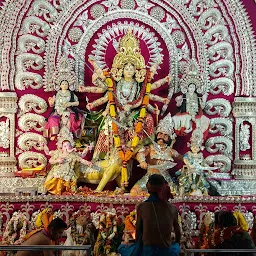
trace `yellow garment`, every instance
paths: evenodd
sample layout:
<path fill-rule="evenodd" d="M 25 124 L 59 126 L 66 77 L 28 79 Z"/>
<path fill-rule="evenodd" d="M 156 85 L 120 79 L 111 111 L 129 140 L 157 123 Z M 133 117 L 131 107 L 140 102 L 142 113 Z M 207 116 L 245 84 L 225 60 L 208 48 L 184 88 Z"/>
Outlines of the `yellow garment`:
<path fill-rule="evenodd" d="M 241 212 L 237 211 L 236 210 L 233 214 L 236 219 L 237 219 L 237 223 L 243 230 L 247 232 L 249 228 L 248 224 L 244 217 L 244 216 Z"/>
<path fill-rule="evenodd" d="M 37 228 L 47 228 L 49 224 L 53 219 L 53 215 L 51 211 L 51 210 L 48 209 L 50 208 L 47 208 L 45 209 L 37 215 L 36 221 L 35 224 Z"/>
<path fill-rule="evenodd" d="M 76 188 L 77 175 L 75 171 L 76 165 L 76 163 L 80 162 L 81 158 L 77 152 L 72 151 L 67 155 L 65 156 L 65 160 L 63 163 L 59 164 L 53 164 L 49 173 L 48 174 L 45 182 L 44 185 L 48 192 L 52 194 L 56 194 L 60 195 L 64 192 L 74 192 Z M 57 160 L 62 158 L 62 153 L 60 150 L 56 150 L 54 154 L 50 159 Z"/>
<path fill-rule="evenodd" d="M 72 180 L 68 181 L 62 180 L 64 179 L 57 178 L 53 178 L 45 182 L 44 185 L 49 193 L 53 194 L 60 195 L 64 192 L 73 192 L 76 186 L 76 182 Z"/>

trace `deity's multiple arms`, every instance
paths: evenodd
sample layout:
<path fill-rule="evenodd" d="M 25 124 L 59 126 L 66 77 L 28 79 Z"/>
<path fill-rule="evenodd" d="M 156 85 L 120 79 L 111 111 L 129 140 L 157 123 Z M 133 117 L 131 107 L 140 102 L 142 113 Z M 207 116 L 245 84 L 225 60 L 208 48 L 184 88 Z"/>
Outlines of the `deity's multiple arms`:
<path fill-rule="evenodd" d="M 172 80 L 173 78 L 171 74 L 170 74 L 164 78 L 157 81 L 153 83 L 152 82 L 151 89 L 152 90 L 154 90 L 159 88 L 166 83 L 167 83 L 169 84 Z"/>
<path fill-rule="evenodd" d="M 81 158 L 80 156 L 78 159 L 79 162 L 90 167 L 93 165 L 92 162 L 86 160 Z"/>

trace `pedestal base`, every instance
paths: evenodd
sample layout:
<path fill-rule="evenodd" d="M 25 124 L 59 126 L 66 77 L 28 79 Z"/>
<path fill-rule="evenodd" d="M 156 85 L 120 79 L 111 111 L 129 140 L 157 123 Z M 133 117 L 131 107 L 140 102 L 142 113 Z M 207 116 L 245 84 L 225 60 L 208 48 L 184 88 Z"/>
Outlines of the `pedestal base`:
<path fill-rule="evenodd" d="M 25 193 L 26 188 L 34 188 L 39 192 L 37 193 L 42 193 L 44 192 L 44 188 L 43 186 L 45 178 L 41 177 L 35 178 L 25 178 L 25 179 L 17 177 L 0 177 L 0 193 L 9 194 L 14 194 L 16 193 L 16 189 L 20 189 L 22 188 Z"/>
<path fill-rule="evenodd" d="M 212 185 L 214 185 L 221 196 L 232 196 L 251 195 L 256 195 L 256 184 L 255 180 L 221 180 L 217 181 L 215 180 L 211 180 Z"/>

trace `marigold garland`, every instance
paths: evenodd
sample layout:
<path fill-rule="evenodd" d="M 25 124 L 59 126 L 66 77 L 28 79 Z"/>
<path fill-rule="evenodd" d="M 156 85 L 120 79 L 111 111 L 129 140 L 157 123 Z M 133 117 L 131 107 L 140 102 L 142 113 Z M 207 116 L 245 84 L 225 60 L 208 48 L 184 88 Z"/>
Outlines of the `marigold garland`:
<path fill-rule="evenodd" d="M 132 235 L 135 240 L 136 226 L 136 218 L 135 220 L 136 215 L 136 211 L 131 212 L 129 215 L 127 215 L 124 221 L 125 226 L 124 231 L 125 231 L 131 234 L 131 237 Z"/>
<path fill-rule="evenodd" d="M 244 232 L 240 226 L 232 226 L 230 227 L 220 228 L 216 230 L 215 231 L 212 235 L 212 236 L 209 240 L 209 242 L 210 248 L 214 248 L 225 241 L 226 240 L 230 238 L 236 233 Z"/>
<path fill-rule="evenodd" d="M 113 119 L 112 124 L 112 129 L 114 136 L 114 143 L 118 151 L 119 157 L 120 157 L 122 161 L 121 180 L 122 185 L 127 186 L 128 186 L 128 179 L 127 164 L 133 155 L 134 150 L 135 148 L 138 144 L 140 139 L 139 138 L 138 133 L 140 133 L 141 132 L 143 127 L 143 123 L 147 113 L 146 108 L 149 103 L 149 96 L 151 88 L 151 84 L 149 83 L 146 84 L 146 88 L 139 113 L 139 118 L 138 116 L 137 122 L 135 126 L 135 134 L 132 140 L 130 148 L 125 152 L 124 152 L 122 148 L 121 141 L 118 131 L 118 127 L 116 123 L 114 122 L 116 120 L 116 105 L 115 98 L 113 92 L 114 88 L 113 87 L 113 81 L 111 78 L 107 78 L 105 81 L 108 87 L 108 96 L 110 108 L 109 109 L 111 118 Z"/>
<path fill-rule="evenodd" d="M 245 219 L 244 215 L 240 212 L 239 211 L 235 211 L 233 214 L 236 219 L 237 219 L 237 223 L 243 230 L 247 232 L 249 228 L 248 224 Z"/>
<path fill-rule="evenodd" d="M 92 221 L 95 226 L 99 231 L 98 235 L 94 249 L 94 255 L 98 256 L 101 255 L 110 255 L 110 254 L 113 249 L 113 245 L 116 238 L 117 240 L 118 232 L 118 223 L 116 213 L 112 212 L 104 212 L 100 213 L 93 213 L 91 214 L 92 218 Z"/>

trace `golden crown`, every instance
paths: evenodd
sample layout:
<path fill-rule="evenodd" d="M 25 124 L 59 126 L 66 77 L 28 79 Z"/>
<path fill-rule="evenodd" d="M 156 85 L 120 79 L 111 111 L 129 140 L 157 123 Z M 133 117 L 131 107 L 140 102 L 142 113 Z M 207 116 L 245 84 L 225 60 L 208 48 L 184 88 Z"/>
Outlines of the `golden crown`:
<path fill-rule="evenodd" d="M 142 70 L 146 68 L 144 57 L 141 54 L 141 52 L 139 42 L 135 36 L 134 36 L 130 30 L 128 30 L 128 32 L 121 38 L 118 49 L 118 52 L 114 58 L 112 66 L 111 73 L 117 74 L 117 69 L 123 69 L 124 65 L 128 63 L 129 63 L 133 64 L 137 71 L 138 70 Z"/>

